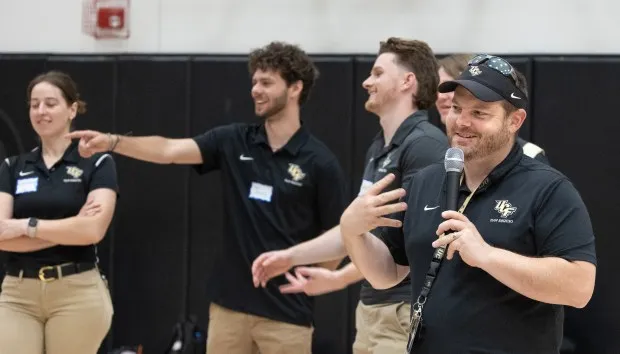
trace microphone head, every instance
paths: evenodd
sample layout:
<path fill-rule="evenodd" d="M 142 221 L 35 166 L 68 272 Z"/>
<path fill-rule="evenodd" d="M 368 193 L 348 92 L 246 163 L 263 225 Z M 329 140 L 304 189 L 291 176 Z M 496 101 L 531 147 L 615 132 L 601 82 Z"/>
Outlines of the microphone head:
<path fill-rule="evenodd" d="M 464 165 L 464 154 L 462 150 L 458 148 L 450 148 L 446 151 L 444 164 L 446 172 L 456 172 L 461 173 L 463 169 Z"/>

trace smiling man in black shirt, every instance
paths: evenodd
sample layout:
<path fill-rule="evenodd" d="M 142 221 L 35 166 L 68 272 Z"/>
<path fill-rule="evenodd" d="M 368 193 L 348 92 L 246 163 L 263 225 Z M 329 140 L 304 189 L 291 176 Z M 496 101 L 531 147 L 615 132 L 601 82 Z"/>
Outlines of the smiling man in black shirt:
<path fill-rule="evenodd" d="M 438 60 L 440 84 L 446 81 L 452 81 L 462 73 L 468 66 L 468 62 L 475 55 L 466 53 L 460 53 L 447 56 Z M 550 165 L 546 151 L 539 146 L 520 137 L 517 137 L 517 142 L 523 149 L 525 155 Z M 440 128 L 445 131 L 445 122 L 451 107 L 453 92 L 442 92 L 438 94 L 438 98 L 436 104 L 437 112 L 440 117 Z M 526 97 L 528 96 L 527 81 L 526 76 L 515 68 L 516 81 L 516 85 L 523 93 Z"/>
<path fill-rule="evenodd" d="M 594 235 L 587 210 L 578 192 L 566 176 L 539 161 L 526 157 L 514 138 L 526 117 L 527 98 L 515 84 L 514 68 L 502 58 L 486 55 L 475 56 L 457 80 L 446 82 L 439 86 L 439 92 L 454 91 L 453 105 L 447 120 L 448 135 L 452 146 L 464 150 L 465 162 L 458 203 L 463 212 L 446 211 L 446 173 L 443 164 L 432 165 L 414 175 L 407 191 L 406 202 L 383 205 L 404 196 L 404 188 L 380 193 L 395 177 L 390 175 L 372 186 L 349 206 L 341 218 L 342 235 L 351 259 L 375 288 L 390 288 L 410 273 L 414 295 L 413 315 L 422 314 L 411 350 L 415 354 L 482 353 L 558 353 L 563 331 L 563 306 L 584 307 L 592 296 L 596 270 Z M 378 226 L 391 227 L 381 240 L 367 233 Z M 401 220 L 382 217 L 406 209 Z M 441 246 L 447 246 L 446 252 L 435 252 Z"/>
<path fill-rule="evenodd" d="M 80 147 L 83 154 L 109 150 L 138 159 L 164 164 L 191 164 L 201 175 L 216 170 L 221 170 L 224 202 L 224 231 L 222 257 L 217 259 L 213 283 L 214 298 L 210 306 L 207 348 L 208 353 L 239 354 L 310 353 L 312 344 L 313 298 L 304 294 L 288 295 L 280 293 L 278 286 L 287 283 L 282 275 L 264 289 L 253 287 L 249 265 L 258 255 L 268 250 L 285 248 L 310 239 L 337 224 L 345 203 L 346 188 L 342 171 L 336 156 L 304 127 L 300 119 L 300 107 L 308 98 L 319 72 L 307 54 L 298 47 L 287 43 L 274 42 L 251 52 L 249 60 L 249 70 L 252 77 L 252 95 L 257 116 L 264 118 L 263 122 L 255 124 L 230 124 L 217 127 L 192 138 L 168 139 L 159 136 L 143 137 L 122 137 L 90 131 L 75 132 L 69 136 L 81 139 Z"/>

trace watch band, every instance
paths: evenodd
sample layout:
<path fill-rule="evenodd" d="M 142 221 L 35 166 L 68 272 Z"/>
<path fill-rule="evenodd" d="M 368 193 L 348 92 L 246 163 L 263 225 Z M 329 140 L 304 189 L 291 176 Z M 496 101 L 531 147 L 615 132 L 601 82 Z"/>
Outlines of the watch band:
<path fill-rule="evenodd" d="M 30 217 L 28 221 L 27 234 L 30 238 L 35 238 L 36 236 L 38 221 L 38 219 Z"/>

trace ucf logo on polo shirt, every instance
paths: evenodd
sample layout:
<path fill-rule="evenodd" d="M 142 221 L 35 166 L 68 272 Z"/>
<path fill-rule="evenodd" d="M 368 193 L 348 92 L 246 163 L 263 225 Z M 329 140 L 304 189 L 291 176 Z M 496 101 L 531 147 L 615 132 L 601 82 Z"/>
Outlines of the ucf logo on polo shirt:
<path fill-rule="evenodd" d="M 83 172 L 83 170 L 75 166 L 67 166 L 66 169 L 66 174 L 73 178 L 68 179 L 64 179 L 63 182 L 69 183 L 74 182 L 80 182 L 82 181 L 80 177 L 82 176 Z"/>
<path fill-rule="evenodd" d="M 298 164 L 289 163 L 289 165 L 288 172 L 291 177 L 291 179 L 285 179 L 285 182 L 298 186 L 302 186 L 302 183 L 299 182 L 304 179 L 306 175 Z"/>
<path fill-rule="evenodd" d="M 382 173 L 386 173 L 387 171 L 386 169 L 388 165 L 392 162 L 391 157 L 389 152 L 382 163 L 381 167 L 377 170 Z"/>
<path fill-rule="evenodd" d="M 496 200 L 496 204 L 494 210 L 498 212 L 501 218 L 497 219 L 490 219 L 490 222 L 503 223 L 513 223 L 512 219 L 507 218 L 511 216 L 517 211 L 517 207 L 513 206 L 508 200 Z"/>

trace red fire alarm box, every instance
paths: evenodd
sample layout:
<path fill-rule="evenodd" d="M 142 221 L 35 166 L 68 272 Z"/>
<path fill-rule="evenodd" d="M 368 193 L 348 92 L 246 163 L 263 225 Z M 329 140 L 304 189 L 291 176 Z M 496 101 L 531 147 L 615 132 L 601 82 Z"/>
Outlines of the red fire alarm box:
<path fill-rule="evenodd" d="M 95 38 L 129 38 L 129 13 L 130 5 L 129 0 L 83 0 L 83 32 Z"/>
<path fill-rule="evenodd" d="M 97 27 L 101 29 L 123 29 L 125 24 L 125 8 L 119 8 L 111 7 L 109 8 L 101 8 L 97 10 Z"/>

